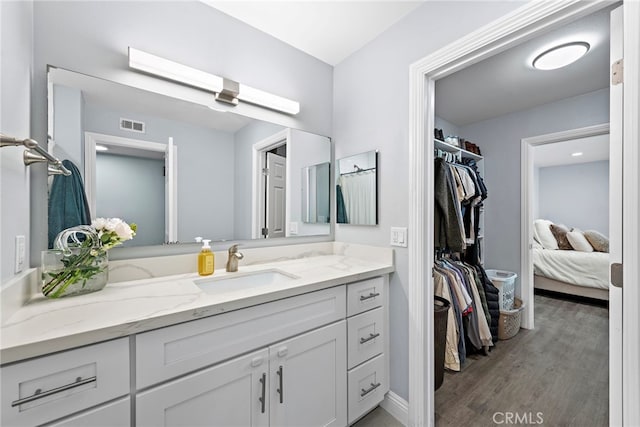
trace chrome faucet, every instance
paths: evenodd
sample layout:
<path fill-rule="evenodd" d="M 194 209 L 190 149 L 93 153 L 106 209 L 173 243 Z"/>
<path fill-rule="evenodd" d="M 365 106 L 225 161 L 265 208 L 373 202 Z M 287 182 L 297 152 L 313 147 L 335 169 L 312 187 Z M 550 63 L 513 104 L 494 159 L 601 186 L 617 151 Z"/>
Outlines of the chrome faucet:
<path fill-rule="evenodd" d="M 238 260 L 243 259 L 243 254 L 237 251 L 237 247 L 238 249 L 238 244 L 233 244 L 228 250 L 228 258 L 226 266 L 226 272 L 238 272 Z"/>

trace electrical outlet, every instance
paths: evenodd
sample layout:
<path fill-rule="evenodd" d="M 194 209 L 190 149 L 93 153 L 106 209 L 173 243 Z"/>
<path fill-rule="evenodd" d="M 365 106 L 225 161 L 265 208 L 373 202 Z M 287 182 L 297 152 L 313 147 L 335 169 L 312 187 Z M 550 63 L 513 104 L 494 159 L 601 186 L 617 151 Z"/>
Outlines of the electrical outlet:
<path fill-rule="evenodd" d="M 15 239 L 15 273 L 21 272 L 24 268 L 26 253 L 26 243 L 24 235 L 18 235 Z"/>
<path fill-rule="evenodd" d="M 390 243 L 392 246 L 407 247 L 407 227 L 391 227 L 391 238 Z"/>

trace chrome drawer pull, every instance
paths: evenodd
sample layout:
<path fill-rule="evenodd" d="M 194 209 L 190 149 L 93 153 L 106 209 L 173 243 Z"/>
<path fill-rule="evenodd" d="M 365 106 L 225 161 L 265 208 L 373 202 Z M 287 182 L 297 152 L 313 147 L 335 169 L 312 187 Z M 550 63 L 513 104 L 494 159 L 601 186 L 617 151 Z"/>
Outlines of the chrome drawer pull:
<path fill-rule="evenodd" d="M 65 385 L 49 390 L 42 392 L 41 389 L 37 389 L 32 396 L 26 397 L 12 402 L 11 406 L 13 407 L 21 405 L 27 403 L 64 391 L 75 388 L 80 386 L 94 382 L 98 379 L 94 376 L 83 379 L 81 377 L 77 377 L 76 381 L 73 383 Z"/>
<path fill-rule="evenodd" d="M 380 293 L 371 293 L 367 296 L 360 296 L 360 301 L 365 301 L 369 299 L 374 298 L 380 295 Z"/>
<path fill-rule="evenodd" d="M 376 338 L 381 335 L 379 334 L 381 333 L 370 333 L 369 337 L 365 338 L 360 338 L 360 344 L 363 344 Z"/>
<path fill-rule="evenodd" d="M 371 383 L 371 387 L 368 389 L 361 389 L 361 397 L 363 397 L 378 388 L 381 384 L 382 383 L 375 383 L 377 384 Z"/>
<path fill-rule="evenodd" d="M 261 413 L 265 413 L 266 390 L 266 373 L 263 373 L 261 379 L 260 377 L 261 389 L 261 396 L 259 400 L 261 404 Z"/>
<path fill-rule="evenodd" d="M 279 400 L 282 405 L 283 401 L 283 366 L 281 365 L 280 364 L 277 374 L 279 377 L 279 389 L 278 387 L 277 391 L 279 394 Z"/>

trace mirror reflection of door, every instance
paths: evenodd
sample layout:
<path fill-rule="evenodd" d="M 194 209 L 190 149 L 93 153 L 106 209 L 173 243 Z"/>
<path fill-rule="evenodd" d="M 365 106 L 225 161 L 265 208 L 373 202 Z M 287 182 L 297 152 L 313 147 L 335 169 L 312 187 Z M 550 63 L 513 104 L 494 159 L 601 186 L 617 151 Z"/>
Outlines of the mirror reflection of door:
<path fill-rule="evenodd" d="M 266 153 L 266 161 L 267 167 L 265 196 L 266 204 L 265 215 L 266 233 L 263 234 L 265 238 L 285 237 L 285 231 L 286 217 L 285 218 L 286 207 L 286 145 L 283 145 L 271 151 Z"/>

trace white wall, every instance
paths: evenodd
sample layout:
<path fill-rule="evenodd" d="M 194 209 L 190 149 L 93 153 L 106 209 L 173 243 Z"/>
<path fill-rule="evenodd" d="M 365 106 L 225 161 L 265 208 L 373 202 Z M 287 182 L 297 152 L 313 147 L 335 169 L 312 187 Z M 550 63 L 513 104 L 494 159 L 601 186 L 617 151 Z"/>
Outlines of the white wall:
<path fill-rule="evenodd" d="M 408 149 L 409 65 L 453 41 L 519 7 L 523 3 L 482 1 L 464 2 L 433 1 L 425 3 L 360 50 L 335 67 L 334 75 L 333 136 L 336 159 L 379 148 L 379 226 L 357 226 L 342 224 L 336 225 L 336 240 L 384 246 L 389 244 L 391 226 L 407 226 L 410 197 L 408 193 L 409 179 L 408 171 L 409 157 Z M 391 365 L 390 380 L 391 390 L 406 399 L 408 395 L 408 279 L 408 253 L 406 248 L 395 248 L 396 273 L 392 274 L 390 285 L 390 361 Z M 412 231 L 409 230 L 408 243 L 414 245 Z"/>
<path fill-rule="evenodd" d="M 33 5 L 32 1 L 12 2 L 0 1 L 0 90 L 1 94 L 0 113 L 0 132 L 9 136 L 23 139 L 31 136 L 30 125 L 31 92 L 33 31 Z M 24 164 L 22 158 L 24 147 L 5 147 L 0 149 L 0 283 L 4 284 L 14 276 L 15 247 L 15 235 L 26 235 L 27 257 L 25 268 L 29 267 L 30 226 L 29 222 L 30 196 L 29 198 L 30 170 Z M 46 247 L 46 233 L 42 241 Z M 45 167 L 41 164 L 29 168 Z M 35 257 L 34 262 L 39 262 L 39 257 Z"/>
<path fill-rule="evenodd" d="M 520 180 L 521 176 L 520 161 L 521 139 L 534 136 L 605 123 L 609 123 L 609 89 L 603 89 L 594 92 L 525 110 L 463 127 L 464 135 L 481 147 L 485 162 L 485 182 L 488 188 L 488 198 L 485 202 L 485 265 L 489 268 L 495 268 L 517 272 L 520 278 L 520 260 L 521 252 L 520 229 Z M 516 283 L 516 292 L 520 293 L 520 279 Z"/>
<path fill-rule="evenodd" d="M 82 93 L 79 89 L 58 85 L 54 85 L 54 98 L 53 102 L 54 106 L 54 126 L 53 139 L 55 143 L 53 154 L 61 160 L 67 159 L 73 162 L 79 169 L 84 178 L 83 158 L 84 160 L 83 139 L 83 113 L 84 103 L 82 97 Z"/>
<path fill-rule="evenodd" d="M 596 230 L 608 236 L 609 232 L 609 160 L 568 165 L 539 168 L 539 193 L 538 197 L 539 217 L 558 223 L 564 224 L 570 228 L 578 228 L 582 230 Z"/>
<path fill-rule="evenodd" d="M 192 96 L 195 91 L 128 70 L 127 47 L 131 46 L 283 96 L 297 100 L 301 103 L 301 113 L 294 117 L 243 104 L 233 109 L 238 112 L 324 135 L 330 135 L 332 128 L 332 67 L 281 42 L 198 1 L 51 2 L 39 1 L 34 5 L 34 62 L 33 111 L 34 137 L 45 139 L 47 123 L 46 108 L 46 64 L 125 83 L 144 85 L 162 90 L 170 88 Z M 34 236 L 32 252 L 37 252 L 46 245 L 46 178 L 39 175 L 32 184 L 32 225 Z"/>

